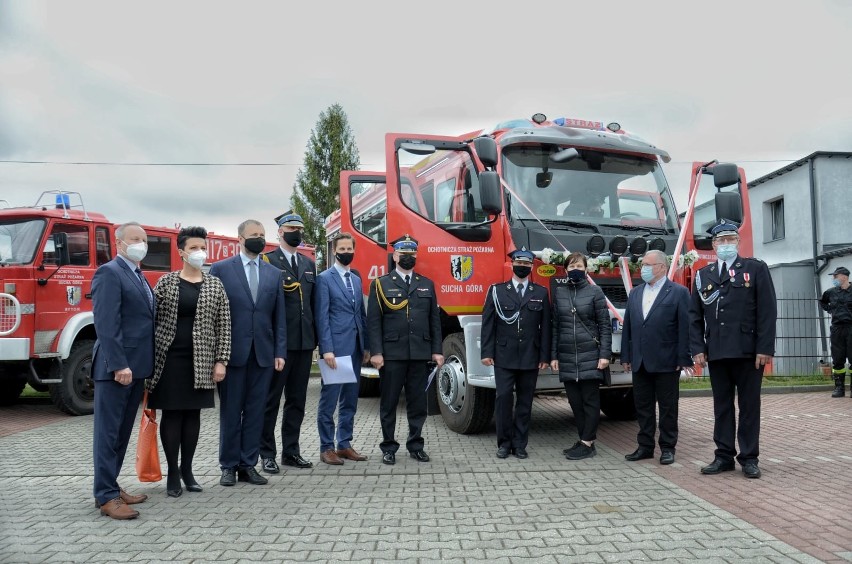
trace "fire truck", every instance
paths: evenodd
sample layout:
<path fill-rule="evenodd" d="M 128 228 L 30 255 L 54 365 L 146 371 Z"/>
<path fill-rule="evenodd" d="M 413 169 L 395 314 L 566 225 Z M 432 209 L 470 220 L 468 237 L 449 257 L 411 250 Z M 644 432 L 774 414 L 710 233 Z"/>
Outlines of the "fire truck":
<path fill-rule="evenodd" d="M 715 258 L 707 229 L 721 217 L 741 224 L 741 253 L 749 257 L 753 249 L 746 180 L 743 170 L 732 163 L 693 163 L 687 211 L 679 216 L 661 165 L 670 161 L 669 153 L 622 129 L 619 124 L 568 118 L 549 119 L 538 113 L 530 119 L 508 120 L 488 129 L 454 137 L 397 133 L 386 134 L 386 172 L 341 171 L 340 208 L 325 220 L 329 240 L 339 231 L 350 231 L 357 239 L 354 265 L 362 274 L 365 295 L 372 280 L 394 268 L 388 243 L 408 233 L 419 241 L 417 270 L 434 281 L 441 312 L 445 363 L 435 378 L 437 403 L 447 427 L 462 434 L 483 430 L 493 418 L 495 388 L 493 369 L 480 363 L 481 312 L 488 286 L 513 276 L 507 253 L 522 246 L 536 254 L 532 280 L 547 287 L 568 283 L 563 263 L 569 251 L 580 251 L 591 257 L 588 277 L 607 297 L 614 330 L 611 385 L 601 388 L 602 411 L 614 420 L 635 418 L 631 374 L 622 372 L 619 358 L 622 317 L 630 289 L 639 282 L 638 259 L 649 249 L 661 250 L 671 257 L 669 278 L 690 288 L 694 271 Z M 558 375 L 547 369 L 538 374 L 537 391 L 562 390 Z M 362 393 L 376 392 L 378 373 L 366 366 L 362 371 Z"/>
<path fill-rule="evenodd" d="M 0 208 L 0 406 L 15 403 L 27 383 L 39 391 L 49 391 L 54 404 L 71 415 L 92 414 L 94 402 L 93 382 L 91 378 L 92 349 L 96 338 L 92 309 L 91 281 L 97 268 L 115 257 L 115 231 L 119 224 L 110 223 L 103 214 L 87 212 L 79 192 L 49 191 L 43 193 L 33 207 Z M 152 287 L 163 274 L 182 267 L 176 244 L 178 228 L 143 226 L 148 236 L 148 253 L 140 266 Z M 239 239 L 209 232 L 207 242 L 208 264 L 239 254 Z M 299 251 L 313 259 L 314 248 L 306 245 Z M 266 251 L 276 248 L 274 244 L 267 244 Z"/>

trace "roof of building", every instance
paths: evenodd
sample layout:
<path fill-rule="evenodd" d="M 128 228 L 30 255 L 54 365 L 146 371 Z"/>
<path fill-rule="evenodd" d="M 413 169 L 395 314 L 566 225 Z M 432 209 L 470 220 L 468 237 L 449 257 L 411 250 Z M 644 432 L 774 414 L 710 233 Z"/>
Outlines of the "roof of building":
<path fill-rule="evenodd" d="M 804 165 L 817 157 L 839 158 L 852 159 L 852 152 L 816 151 L 794 162 L 788 164 L 755 180 L 749 181 L 748 184 L 749 188 L 753 187 L 792 171 Z"/>

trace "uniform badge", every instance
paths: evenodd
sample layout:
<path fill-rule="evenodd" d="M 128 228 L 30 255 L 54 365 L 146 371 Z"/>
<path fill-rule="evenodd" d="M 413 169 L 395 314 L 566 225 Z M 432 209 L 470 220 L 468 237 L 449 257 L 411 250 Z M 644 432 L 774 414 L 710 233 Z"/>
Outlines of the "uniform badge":
<path fill-rule="evenodd" d="M 712 290 L 713 289 L 713 285 L 712 284 L 708 284 L 707 288 L 705 289 L 708 291 Z"/>
<path fill-rule="evenodd" d="M 734 279 L 736 275 L 736 271 L 733 269 L 729 269 L 729 275 L 732 280 Z"/>
<path fill-rule="evenodd" d="M 743 276 L 745 283 L 745 287 L 750 287 L 750 274 L 746 272 Z"/>

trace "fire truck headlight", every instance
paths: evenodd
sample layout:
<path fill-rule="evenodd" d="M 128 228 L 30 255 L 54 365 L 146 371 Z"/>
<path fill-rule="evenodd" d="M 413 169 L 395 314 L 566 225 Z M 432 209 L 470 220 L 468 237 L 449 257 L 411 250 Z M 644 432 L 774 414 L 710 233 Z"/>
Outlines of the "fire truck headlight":
<path fill-rule="evenodd" d="M 4 293 L 11 294 L 15 294 L 16 290 L 16 284 L 14 283 L 10 283 L 6 282 L 8 283 L 4 283 Z"/>
<path fill-rule="evenodd" d="M 664 240 L 658 237 L 651 241 L 649 248 L 652 250 L 665 251 L 666 247 L 666 244 Z"/>
<path fill-rule="evenodd" d="M 643 255 L 646 251 L 648 246 L 647 242 L 644 238 L 638 237 L 630 243 L 629 250 L 630 254 L 635 258 Z"/>
<path fill-rule="evenodd" d="M 546 116 L 542 113 L 535 113 L 531 118 L 533 122 L 537 123 L 535 124 L 540 124 L 547 120 Z"/>
<path fill-rule="evenodd" d="M 628 248 L 628 243 L 627 239 L 623 236 L 617 236 L 610 241 L 609 249 L 613 257 L 619 257 L 623 255 Z"/>
<path fill-rule="evenodd" d="M 621 128 L 620 124 L 616 122 L 612 122 L 608 124 L 607 123 L 606 128 L 609 130 L 613 132 L 618 132 Z"/>
<path fill-rule="evenodd" d="M 599 256 L 606 248 L 606 244 L 604 238 L 600 235 L 594 235 L 588 240 L 587 245 L 587 250 L 590 256 L 595 257 Z"/>

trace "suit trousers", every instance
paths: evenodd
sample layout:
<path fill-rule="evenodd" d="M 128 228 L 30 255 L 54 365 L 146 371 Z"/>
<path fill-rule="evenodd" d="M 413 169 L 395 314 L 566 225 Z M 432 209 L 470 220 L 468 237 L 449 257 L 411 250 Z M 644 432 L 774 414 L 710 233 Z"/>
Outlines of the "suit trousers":
<path fill-rule="evenodd" d="M 117 479 L 121 470 L 144 390 L 144 379 L 133 379 L 131 384 L 125 386 L 113 380 L 96 380 L 94 386 L 94 427 L 93 440 L 94 486 L 93 491 L 95 499 L 102 504 L 121 495 Z"/>
<path fill-rule="evenodd" d="M 494 369 L 496 388 L 495 417 L 498 447 L 513 448 L 527 448 L 531 413 L 538 372 L 538 368 L 530 369 L 506 369 L 495 365 Z"/>
<path fill-rule="evenodd" d="M 296 456 L 300 454 L 299 442 L 301 425 L 304 419 L 307 391 L 313 357 L 313 350 L 288 350 L 284 371 L 273 373 L 266 405 L 259 452 L 261 457 L 275 459 L 276 452 L 275 430 L 282 394 L 284 398 L 281 429 L 282 455 Z"/>
<path fill-rule="evenodd" d="M 763 368 L 755 369 L 755 357 L 748 358 L 724 359 L 709 362 L 709 371 L 713 397 L 715 422 L 714 427 L 715 456 L 726 461 L 732 461 L 734 457 L 742 464 L 749 462 L 758 463 L 759 446 L 761 391 Z M 734 398 L 736 394 L 739 413 L 738 427 L 735 421 Z M 737 453 L 734 440 L 736 436 L 739 446 L 739 456 Z"/>
<path fill-rule="evenodd" d="M 424 449 L 424 441 L 421 434 L 427 415 L 426 383 L 427 377 L 427 360 L 386 360 L 380 371 L 380 419 L 383 437 L 380 447 L 383 453 L 396 453 L 400 445 L 395 439 L 396 413 L 402 389 L 405 388 L 406 408 L 409 431 L 405 447 L 410 453 Z"/>
<path fill-rule="evenodd" d="M 580 440 L 592 442 L 596 439 L 596 434 L 600 419 L 600 389 L 601 380 L 590 380 L 566 381 L 564 384 L 569 403 L 573 412 Z"/>
<path fill-rule="evenodd" d="M 221 469 L 235 469 L 254 467 L 257 463 L 265 408 L 270 384 L 274 370 L 273 366 L 259 367 L 253 345 L 245 366 L 228 366 L 225 379 L 218 384 L 220 400 L 220 436 L 219 461 Z"/>
<path fill-rule="evenodd" d="M 359 390 L 360 385 L 356 378 L 356 383 L 336 384 L 322 384 L 317 415 L 317 424 L 320 441 L 320 452 L 335 449 L 350 449 L 354 431 L 354 420 L 357 409 Z M 336 434 L 335 430 L 334 413 L 336 409 L 338 413 L 338 420 Z"/>
<path fill-rule="evenodd" d="M 678 435 L 679 372 L 648 372 L 642 365 L 638 370 L 633 372 L 633 384 L 634 400 L 639 428 L 637 439 L 639 447 L 653 451 L 657 426 L 656 421 L 657 406 L 659 406 L 659 445 L 662 451 L 675 451 Z"/>

